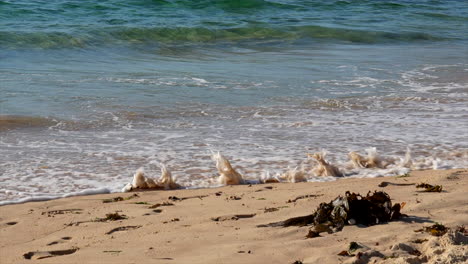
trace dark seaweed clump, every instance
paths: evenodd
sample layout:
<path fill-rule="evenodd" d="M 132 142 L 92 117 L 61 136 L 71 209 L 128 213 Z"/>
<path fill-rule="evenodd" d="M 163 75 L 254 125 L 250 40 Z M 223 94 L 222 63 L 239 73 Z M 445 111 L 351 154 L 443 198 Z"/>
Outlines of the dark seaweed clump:
<path fill-rule="evenodd" d="M 398 202 L 392 206 L 390 196 L 386 193 L 381 191 L 377 191 L 373 193 L 370 192 L 365 196 L 347 191 L 344 196 L 339 196 L 328 203 L 321 203 L 314 213 L 309 215 L 291 218 L 284 221 L 258 226 L 263 227 L 281 226 L 285 227 L 292 226 L 299 226 L 314 225 L 307 237 L 316 237 L 319 233 L 324 232 L 330 233 L 340 231 L 347 224 L 358 224 L 368 226 L 382 223 L 397 219 L 403 215 L 400 212 L 402 206 Z"/>
<path fill-rule="evenodd" d="M 416 184 L 416 188 L 424 188 L 424 192 L 441 192 L 443 188 L 442 187 L 441 185 L 433 185 L 425 183 L 421 183 L 417 185 Z"/>

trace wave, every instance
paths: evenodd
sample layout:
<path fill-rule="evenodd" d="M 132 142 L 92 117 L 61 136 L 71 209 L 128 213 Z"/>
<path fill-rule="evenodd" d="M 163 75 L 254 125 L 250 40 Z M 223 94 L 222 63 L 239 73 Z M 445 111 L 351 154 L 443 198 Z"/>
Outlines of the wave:
<path fill-rule="evenodd" d="M 44 128 L 49 127 L 57 123 L 55 121 L 47 118 L 41 117 L 20 116 L 8 115 L 0 115 L 0 132 L 10 130 L 24 128 Z"/>
<path fill-rule="evenodd" d="M 107 194 L 112 192 L 107 188 L 97 188 L 95 189 L 91 189 L 80 191 L 70 193 L 61 195 L 32 195 L 31 197 L 27 197 L 19 199 L 13 200 L 0 201 L 0 206 L 15 204 L 18 204 L 30 202 L 36 202 L 52 200 L 57 199 L 70 197 L 83 196 L 101 194 Z"/>
<path fill-rule="evenodd" d="M 284 41 L 288 42 L 302 40 L 333 41 L 369 44 L 393 42 L 439 41 L 448 39 L 421 32 L 394 32 L 368 31 L 307 25 L 281 28 L 260 26 L 236 27 L 232 28 L 214 29 L 207 27 L 182 27 L 130 28 L 126 27 L 120 28 L 109 28 L 74 34 L 59 32 L 22 32 L 0 31 L 0 47 L 13 49 L 30 48 L 52 49 L 63 48 L 82 48 L 107 45 L 127 45 L 150 44 L 170 45 L 205 44 L 211 44 L 227 42 L 231 43 L 255 41 Z"/>
<path fill-rule="evenodd" d="M 468 21 L 468 17 L 463 16 L 449 15 L 441 13 L 427 12 L 417 12 L 419 13 L 415 13 L 415 14 L 428 17 L 431 18 L 446 20 L 451 21 Z"/>

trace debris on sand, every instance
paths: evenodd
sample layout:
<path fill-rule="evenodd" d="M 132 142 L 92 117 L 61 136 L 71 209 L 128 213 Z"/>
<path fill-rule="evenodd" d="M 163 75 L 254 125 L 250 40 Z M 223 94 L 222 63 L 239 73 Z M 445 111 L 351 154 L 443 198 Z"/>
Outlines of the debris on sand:
<path fill-rule="evenodd" d="M 266 208 L 264 209 L 264 213 L 268 213 L 277 211 L 280 209 L 273 207 L 271 208 Z"/>
<path fill-rule="evenodd" d="M 468 230 L 464 225 L 460 225 L 458 226 L 457 226 L 455 231 L 460 233 L 464 235 L 464 236 L 468 236 Z"/>
<path fill-rule="evenodd" d="M 216 221 L 216 222 L 232 220 L 238 220 L 242 218 L 251 218 L 255 216 L 257 214 L 236 214 L 234 215 L 230 215 L 215 217 L 211 218 L 212 221 Z"/>
<path fill-rule="evenodd" d="M 168 199 L 172 201 L 182 201 L 184 200 L 197 198 L 201 200 L 203 200 L 201 199 L 209 196 L 207 195 L 196 195 L 198 196 L 194 196 L 184 197 L 180 198 L 176 196 L 169 196 Z"/>
<path fill-rule="evenodd" d="M 174 206 L 174 204 L 169 202 L 165 202 L 161 203 L 158 203 L 150 206 L 149 209 L 152 209 L 157 208 L 163 206 Z"/>
<path fill-rule="evenodd" d="M 304 263 L 300 260 L 297 260 L 292 263 L 293 264 L 302 264 Z"/>
<path fill-rule="evenodd" d="M 97 217 L 96 222 L 99 222 L 114 221 L 127 219 L 127 216 L 123 215 L 124 214 L 121 215 L 117 212 L 113 213 L 109 213 L 105 215 L 107 216 L 103 218 L 98 218 Z"/>
<path fill-rule="evenodd" d="M 448 228 L 441 224 L 437 223 L 431 226 L 427 227 L 426 228 L 425 226 L 424 231 L 432 235 L 433 236 L 441 236 L 448 232 Z"/>
<path fill-rule="evenodd" d="M 343 256 L 355 256 L 354 252 L 359 249 L 362 248 L 364 248 L 364 246 L 356 242 L 352 241 L 349 245 L 347 250 L 344 250 L 339 253 L 338 254 L 338 255 Z"/>
<path fill-rule="evenodd" d="M 299 196 L 294 199 L 290 199 L 285 203 L 295 203 L 297 200 L 309 198 L 316 198 L 324 195 L 322 194 L 306 194 L 308 195 L 303 195 Z"/>
<path fill-rule="evenodd" d="M 397 186 L 408 186 L 415 185 L 415 183 L 395 183 L 383 181 L 384 182 L 382 182 L 377 186 L 380 187 L 387 187 L 388 185 Z"/>
<path fill-rule="evenodd" d="M 434 185 L 436 186 L 429 184 L 425 183 L 421 183 L 417 185 L 416 184 L 416 188 L 423 188 L 425 189 L 424 192 L 441 192 L 442 190 L 442 186 L 440 185 Z"/>
<path fill-rule="evenodd" d="M 417 244 L 421 244 L 428 241 L 427 239 L 416 239 L 410 242 Z"/>
<path fill-rule="evenodd" d="M 103 202 L 104 203 L 108 203 L 117 202 L 121 201 L 128 200 L 135 198 L 139 198 L 139 195 L 135 193 L 136 194 L 130 195 L 132 196 L 124 197 L 126 198 L 120 196 L 108 199 L 104 199 Z"/>
<path fill-rule="evenodd" d="M 313 225 L 307 237 L 316 237 L 322 232 L 326 232 L 331 233 L 339 231 L 347 224 L 359 224 L 368 226 L 382 223 L 397 219 L 402 216 L 400 212 L 402 205 L 398 203 L 392 206 L 390 197 L 386 192 L 376 191 L 373 193 L 369 192 L 365 197 L 359 194 L 348 192 L 344 196 L 340 196 L 328 203 L 321 203 L 314 213 L 309 215 L 290 218 L 283 221 L 257 226 L 258 227 L 275 227 L 280 226 L 284 227 L 293 226 L 302 226 Z"/>

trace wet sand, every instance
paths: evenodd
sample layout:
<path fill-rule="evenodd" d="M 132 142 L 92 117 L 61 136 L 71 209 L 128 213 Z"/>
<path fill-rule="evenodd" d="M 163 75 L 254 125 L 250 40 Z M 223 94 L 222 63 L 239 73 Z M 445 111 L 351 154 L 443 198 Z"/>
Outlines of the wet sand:
<path fill-rule="evenodd" d="M 0 263 L 216 263 L 293 263 L 298 260 L 304 263 L 450 263 L 465 263 L 468 253 L 467 237 L 452 231 L 443 236 L 437 237 L 425 232 L 414 232 L 419 229 L 439 223 L 453 230 L 462 225 L 468 226 L 468 169 L 463 169 L 436 171 L 432 170 L 411 172 L 409 177 L 385 177 L 365 179 L 344 179 L 333 182 L 287 183 L 230 186 L 208 189 L 134 192 L 76 197 L 40 202 L 0 206 Z M 406 203 L 400 213 L 408 215 L 399 220 L 372 226 L 346 225 L 342 231 L 330 234 L 320 232 L 320 237 L 306 238 L 310 227 L 256 227 L 261 225 L 313 213 L 320 203 L 328 202 L 348 191 L 364 194 L 376 190 L 386 191 L 394 203 Z M 443 192 L 423 192 L 414 185 L 422 182 L 443 186 Z M 352 256 L 339 256 L 340 252 L 348 250 L 351 242 L 356 242 L 362 247 Z"/>

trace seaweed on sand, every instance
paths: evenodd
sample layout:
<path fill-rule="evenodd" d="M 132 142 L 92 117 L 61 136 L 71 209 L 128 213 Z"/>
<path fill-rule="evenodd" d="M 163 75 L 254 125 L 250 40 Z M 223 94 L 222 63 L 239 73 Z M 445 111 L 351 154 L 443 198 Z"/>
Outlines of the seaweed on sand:
<path fill-rule="evenodd" d="M 436 224 L 424 228 L 424 231 L 432 235 L 433 236 L 441 236 L 448 232 L 448 228 L 441 224 L 437 223 Z"/>
<path fill-rule="evenodd" d="M 127 219 L 127 216 L 123 215 L 123 214 L 121 215 L 117 212 L 113 213 L 108 213 L 105 218 L 98 218 L 94 221 L 99 222 L 114 221 Z"/>
<path fill-rule="evenodd" d="M 104 203 L 108 203 L 117 202 L 121 201 L 128 200 L 135 198 L 137 198 L 140 196 L 137 194 L 133 194 L 133 195 L 126 197 L 125 198 L 120 196 L 108 199 L 104 199 L 103 202 Z"/>
<path fill-rule="evenodd" d="M 260 227 L 273 227 L 280 226 L 284 227 L 293 226 L 302 226 L 313 225 L 312 233 L 307 235 L 307 237 L 315 237 L 322 232 L 336 232 L 341 230 L 347 224 L 359 224 L 368 226 L 390 221 L 400 218 L 402 215 L 400 211 L 402 207 L 398 202 L 392 206 L 390 197 L 387 193 L 380 191 L 370 192 L 365 196 L 347 191 L 344 196 L 339 196 L 328 203 L 321 203 L 314 213 L 309 215 L 290 218 L 283 221 L 257 226 Z"/>
<path fill-rule="evenodd" d="M 441 192 L 442 190 L 442 186 L 440 185 L 433 185 L 425 183 L 421 183 L 421 184 L 416 185 L 416 188 L 423 188 L 425 189 L 424 192 Z"/>

